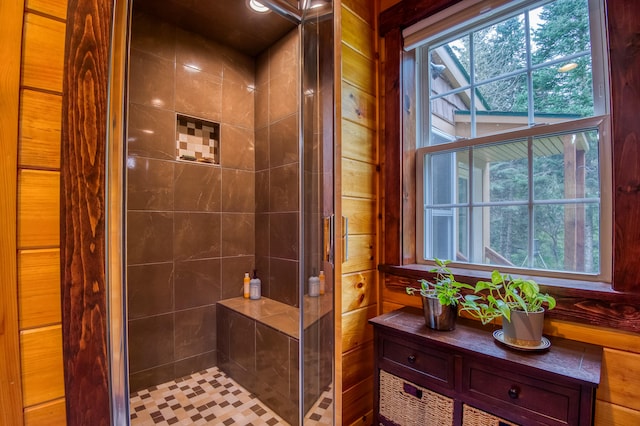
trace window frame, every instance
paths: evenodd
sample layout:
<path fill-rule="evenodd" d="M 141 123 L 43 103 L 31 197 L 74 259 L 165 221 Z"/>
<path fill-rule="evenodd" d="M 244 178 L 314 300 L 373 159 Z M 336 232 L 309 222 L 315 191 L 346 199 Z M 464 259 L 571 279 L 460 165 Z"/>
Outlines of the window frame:
<path fill-rule="evenodd" d="M 629 95 L 629 87 L 640 87 L 640 73 L 629 71 L 640 69 L 640 54 L 630 55 L 627 47 L 637 27 L 630 13 L 640 11 L 640 4 L 624 10 L 622 0 L 604 0 L 606 19 L 604 36 L 607 40 L 609 83 L 610 88 L 612 179 L 610 192 L 612 199 L 612 282 L 569 281 L 556 278 L 540 280 L 541 287 L 555 296 L 559 302 L 556 308 L 548 313 L 551 318 L 560 319 L 636 332 L 640 332 L 640 323 L 635 319 L 640 312 L 640 264 L 637 259 L 640 248 L 640 224 L 637 218 L 640 213 L 640 150 L 632 146 L 640 132 L 640 124 L 634 112 L 640 110 L 640 98 Z M 414 57 L 404 52 L 402 31 L 424 19 L 436 15 L 446 8 L 459 6 L 460 0 L 403 0 L 379 14 L 379 34 L 382 44 L 381 68 L 382 148 L 384 161 L 382 167 L 383 181 L 381 199 L 383 211 L 381 263 L 378 268 L 386 291 L 403 292 L 405 286 L 417 279 L 429 277 L 429 265 L 416 265 L 415 252 L 415 176 L 415 159 L 410 155 L 416 148 L 406 143 L 404 136 L 416 130 L 409 124 L 416 116 L 410 93 L 415 90 Z M 455 267 L 454 271 L 459 279 L 472 284 L 490 275 L 481 271 Z"/>
<path fill-rule="evenodd" d="M 434 261 L 424 260 L 423 248 L 419 242 L 424 237 L 423 210 L 419 207 L 424 205 L 422 197 L 424 193 L 423 159 L 426 154 L 453 151 L 511 140 L 533 138 L 542 135 L 597 128 L 599 133 L 600 177 L 601 196 L 599 204 L 601 208 L 600 219 L 600 241 L 608 243 L 600 245 L 600 272 L 596 274 L 531 269 L 514 267 L 500 266 L 501 271 L 521 275 L 525 274 L 542 278 L 558 278 L 570 281 L 574 280 L 611 283 L 611 250 L 612 244 L 611 225 L 612 201 L 610 192 L 603 189 L 611 187 L 611 159 L 609 147 L 609 116 L 594 116 L 586 118 L 558 123 L 524 128 L 498 135 L 489 135 L 471 139 L 461 140 L 444 145 L 433 145 L 420 147 L 415 149 L 416 175 L 416 264 L 434 265 Z M 491 271 L 497 267 L 489 264 L 461 263 L 452 261 L 451 266 L 459 266 L 464 268 Z"/>

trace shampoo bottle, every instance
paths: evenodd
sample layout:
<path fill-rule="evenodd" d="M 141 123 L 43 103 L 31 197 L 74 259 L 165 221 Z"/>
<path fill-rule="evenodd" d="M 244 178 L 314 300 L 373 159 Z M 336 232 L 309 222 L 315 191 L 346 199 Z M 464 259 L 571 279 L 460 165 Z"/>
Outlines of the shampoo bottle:
<path fill-rule="evenodd" d="M 309 277 L 308 282 L 308 295 L 312 297 L 316 297 L 319 296 L 320 284 L 320 280 L 318 276 L 315 276 L 315 271 L 312 273 L 314 274 Z"/>
<path fill-rule="evenodd" d="M 243 297 L 247 300 L 250 296 L 250 277 L 248 272 L 246 272 L 244 276 L 243 283 Z"/>
<path fill-rule="evenodd" d="M 255 300 L 260 299 L 261 295 L 261 281 L 257 276 L 257 270 L 254 269 L 254 271 L 253 278 L 251 278 L 250 283 L 250 299 Z"/>
<path fill-rule="evenodd" d="M 325 287 L 325 277 L 324 272 L 322 269 L 319 273 L 319 293 L 320 295 L 324 295 L 326 290 Z"/>

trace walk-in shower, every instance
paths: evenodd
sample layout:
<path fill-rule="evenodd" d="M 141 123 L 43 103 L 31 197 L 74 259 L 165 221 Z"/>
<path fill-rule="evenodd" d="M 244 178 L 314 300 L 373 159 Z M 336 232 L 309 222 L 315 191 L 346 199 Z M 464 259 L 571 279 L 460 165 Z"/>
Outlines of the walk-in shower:
<path fill-rule="evenodd" d="M 133 0 L 128 6 L 126 24 L 114 31 L 129 34 L 126 53 L 122 164 L 123 198 L 122 316 L 111 306 L 112 331 L 122 330 L 123 339 L 112 336 L 112 348 L 122 347 L 122 358 L 112 353 L 114 423 L 130 419 L 133 425 L 146 415 L 169 424 L 187 419 L 213 424 L 247 414 L 256 425 L 263 419 L 262 406 L 287 424 L 326 424 L 331 421 L 333 366 L 333 274 L 331 232 L 333 205 L 333 27 L 331 2 L 314 3 L 283 0 L 261 2 L 271 10 L 265 14 L 248 10 L 248 1 L 227 0 L 221 1 Z M 243 275 L 254 272 L 262 281 L 262 299 L 243 299 Z M 322 271 L 324 281 L 323 292 L 308 291 Z M 236 404 L 236 413 L 222 418 L 222 408 Z M 144 401 L 158 400 L 151 413 L 144 413 Z M 244 400 L 241 391 L 247 389 L 250 400 Z"/>

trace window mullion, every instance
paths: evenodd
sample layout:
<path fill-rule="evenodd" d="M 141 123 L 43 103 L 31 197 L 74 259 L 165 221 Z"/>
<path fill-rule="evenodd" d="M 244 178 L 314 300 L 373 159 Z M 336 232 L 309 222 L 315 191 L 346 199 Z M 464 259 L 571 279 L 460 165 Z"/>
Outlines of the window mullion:
<path fill-rule="evenodd" d="M 534 258 L 535 254 L 535 241 L 534 234 L 535 236 L 534 223 L 534 204 L 533 199 L 534 195 L 533 180 L 533 137 L 528 137 L 527 141 L 528 147 L 528 224 L 529 222 L 528 231 L 528 248 L 529 268 L 533 268 L 535 260 Z"/>

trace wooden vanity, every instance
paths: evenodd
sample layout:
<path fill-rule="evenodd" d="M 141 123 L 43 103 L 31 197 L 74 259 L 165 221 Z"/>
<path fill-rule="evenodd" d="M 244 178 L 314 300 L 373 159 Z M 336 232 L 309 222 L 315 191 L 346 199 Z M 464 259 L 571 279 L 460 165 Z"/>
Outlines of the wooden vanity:
<path fill-rule="evenodd" d="M 481 326 L 475 321 L 459 319 L 455 331 L 436 331 L 427 328 L 421 311 L 411 306 L 370 319 L 375 335 L 375 394 L 374 409 L 376 425 L 430 425 L 591 425 L 593 421 L 595 394 L 600 378 L 602 347 L 555 337 L 548 338 L 552 345 L 543 351 L 524 351 L 508 347 L 494 339 L 492 332 L 497 326 Z"/>

